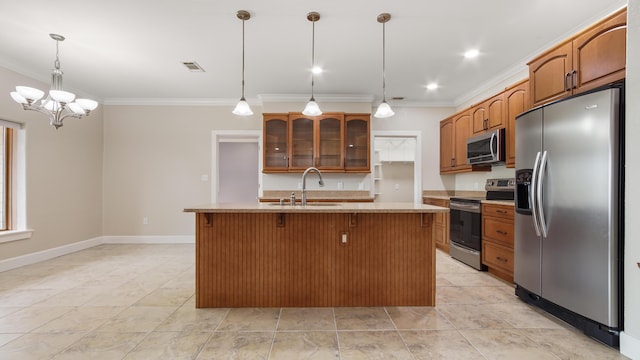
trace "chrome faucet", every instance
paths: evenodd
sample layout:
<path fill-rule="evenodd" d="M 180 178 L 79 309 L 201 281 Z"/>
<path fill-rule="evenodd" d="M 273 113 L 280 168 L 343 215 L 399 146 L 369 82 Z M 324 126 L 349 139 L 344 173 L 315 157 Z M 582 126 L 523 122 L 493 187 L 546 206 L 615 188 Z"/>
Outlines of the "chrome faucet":
<path fill-rule="evenodd" d="M 304 206 L 307 204 L 306 197 L 306 178 L 307 174 L 311 171 L 313 171 L 317 173 L 319 177 L 319 184 L 321 187 L 324 186 L 324 182 L 322 178 L 322 176 L 320 172 L 317 168 L 313 167 L 308 167 L 304 172 L 302 176 L 302 190 L 301 201 L 301 205 Z"/>

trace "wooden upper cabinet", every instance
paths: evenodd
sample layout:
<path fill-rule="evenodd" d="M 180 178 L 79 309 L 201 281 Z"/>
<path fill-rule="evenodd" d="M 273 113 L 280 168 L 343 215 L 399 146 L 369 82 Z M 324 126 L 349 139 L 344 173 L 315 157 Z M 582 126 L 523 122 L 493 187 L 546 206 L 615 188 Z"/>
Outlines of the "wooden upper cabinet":
<path fill-rule="evenodd" d="M 337 115 L 322 115 L 315 118 L 317 128 L 315 141 L 314 162 L 314 166 L 322 170 L 344 170 L 344 155 L 343 137 L 344 115 L 341 114 Z"/>
<path fill-rule="evenodd" d="M 279 171 L 288 171 L 288 114 L 263 114 L 263 167 L 264 171 L 278 172 Z"/>
<path fill-rule="evenodd" d="M 506 133 L 506 167 L 515 167 L 515 130 L 516 132 L 515 118 L 520 114 L 530 109 L 529 102 L 529 81 L 526 80 L 506 89 L 504 93 L 505 105 Z"/>
<path fill-rule="evenodd" d="M 314 134 L 315 122 L 313 118 L 305 116 L 301 114 L 289 114 L 289 145 L 290 143 L 289 156 L 290 160 L 289 167 L 291 169 L 301 169 L 303 170 L 314 165 Z"/>
<path fill-rule="evenodd" d="M 529 63 L 530 93 L 531 103 L 533 107 L 571 95 L 624 79 L 626 66 L 626 21 L 627 13 L 625 8 L 598 23 L 565 42 L 546 52 Z"/>
<path fill-rule="evenodd" d="M 541 56 L 529 63 L 529 74 L 531 95 L 531 103 L 535 106 L 561 98 L 570 93 L 570 89 L 572 66 L 572 42 L 566 42 Z"/>
<path fill-rule="evenodd" d="M 573 65 L 577 75 L 574 81 L 575 92 L 581 92 L 626 78 L 626 33 L 627 11 L 620 12 L 577 36 L 573 41 Z"/>
<path fill-rule="evenodd" d="M 370 114 L 325 113 L 319 116 L 308 117 L 301 113 L 271 114 L 264 113 L 263 118 L 263 172 L 301 172 L 310 167 L 316 167 L 321 170 L 332 172 L 370 172 Z"/>
<path fill-rule="evenodd" d="M 472 108 L 472 134 L 474 135 L 483 133 L 487 131 L 502 127 L 504 127 L 504 97 L 502 92 L 485 101 L 473 107 Z"/>
<path fill-rule="evenodd" d="M 441 121 L 440 124 L 440 172 L 446 172 L 452 170 L 454 166 L 454 129 L 453 118 L 451 117 Z"/>
<path fill-rule="evenodd" d="M 471 135 L 471 111 L 469 110 L 458 114 L 453 118 L 454 136 L 454 162 L 453 160 L 454 167 L 467 166 L 467 156 L 466 141 Z"/>
<path fill-rule="evenodd" d="M 345 117 L 345 122 L 344 163 L 344 167 L 347 172 L 370 172 L 370 114 L 347 114 Z"/>

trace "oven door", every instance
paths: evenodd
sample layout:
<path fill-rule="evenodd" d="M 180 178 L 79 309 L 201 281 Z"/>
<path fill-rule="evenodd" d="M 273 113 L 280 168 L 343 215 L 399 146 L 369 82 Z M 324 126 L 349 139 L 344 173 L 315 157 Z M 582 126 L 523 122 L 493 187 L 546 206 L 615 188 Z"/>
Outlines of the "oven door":
<path fill-rule="evenodd" d="M 474 204 L 456 203 L 452 201 L 450 204 L 450 241 L 459 246 L 476 251 L 481 251 L 481 215 L 479 207 Z"/>

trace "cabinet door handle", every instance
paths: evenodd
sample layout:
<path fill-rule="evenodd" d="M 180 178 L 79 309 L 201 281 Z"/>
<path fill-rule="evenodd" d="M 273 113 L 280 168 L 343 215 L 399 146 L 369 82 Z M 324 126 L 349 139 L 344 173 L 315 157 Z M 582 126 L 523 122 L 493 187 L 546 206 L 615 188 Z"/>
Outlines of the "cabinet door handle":
<path fill-rule="evenodd" d="M 571 75 L 571 73 L 567 73 L 566 72 L 564 81 L 565 91 L 570 91 L 571 88 L 569 86 L 569 79 Z"/>
<path fill-rule="evenodd" d="M 487 130 L 488 128 L 488 119 L 484 119 L 483 122 L 483 126 L 484 130 Z"/>
<path fill-rule="evenodd" d="M 452 167 L 455 166 L 455 158 L 452 158 L 451 161 L 451 165 Z"/>
<path fill-rule="evenodd" d="M 572 88 L 575 89 L 577 88 L 577 71 L 575 70 L 573 70 L 572 75 Z"/>
<path fill-rule="evenodd" d="M 507 263 L 505 262 L 509 261 L 505 258 L 503 258 L 499 256 L 497 256 L 496 259 L 497 260 L 501 262 Z"/>
<path fill-rule="evenodd" d="M 495 209 L 496 213 L 503 214 L 507 214 L 507 211 L 505 210 L 496 210 Z"/>
<path fill-rule="evenodd" d="M 497 233 L 501 235 L 507 235 L 508 233 L 504 231 L 500 230 L 496 230 L 496 234 Z"/>

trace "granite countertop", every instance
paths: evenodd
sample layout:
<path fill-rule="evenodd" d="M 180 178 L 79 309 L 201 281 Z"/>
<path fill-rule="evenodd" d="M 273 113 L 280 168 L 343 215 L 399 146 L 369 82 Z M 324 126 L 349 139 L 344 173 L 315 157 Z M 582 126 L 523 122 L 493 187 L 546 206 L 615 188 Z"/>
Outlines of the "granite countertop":
<path fill-rule="evenodd" d="M 206 213 L 227 213 L 231 212 L 256 213 L 296 213 L 300 212 L 315 213 L 438 213 L 449 212 L 448 208 L 434 206 L 422 204 L 406 203 L 359 203 L 355 202 L 333 203 L 311 203 L 304 206 L 298 205 L 292 206 L 288 204 L 282 205 L 278 203 L 257 203 L 251 204 L 229 203 L 217 203 L 195 206 L 183 209 L 185 212 Z"/>
<path fill-rule="evenodd" d="M 450 200 L 451 197 L 485 197 L 487 192 L 481 191 L 423 191 L 423 198 L 430 198 L 444 200 Z M 481 203 L 501 205 L 508 206 L 515 206 L 514 200 L 490 200 L 482 199 Z"/>
<path fill-rule="evenodd" d="M 359 201 L 368 202 L 373 201 L 373 198 L 368 190 L 307 190 L 307 202 L 320 201 L 332 201 L 336 202 L 347 201 Z M 282 199 L 288 200 L 292 191 L 295 195 L 298 201 L 301 197 L 301 190 L 266 190 L 260 200 L 261 201 L 278 201 Z"/>

